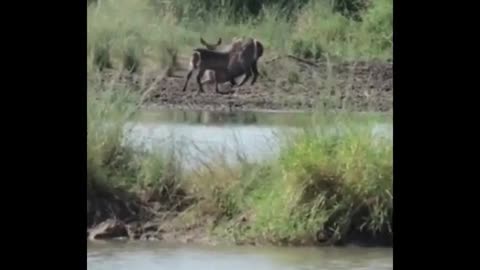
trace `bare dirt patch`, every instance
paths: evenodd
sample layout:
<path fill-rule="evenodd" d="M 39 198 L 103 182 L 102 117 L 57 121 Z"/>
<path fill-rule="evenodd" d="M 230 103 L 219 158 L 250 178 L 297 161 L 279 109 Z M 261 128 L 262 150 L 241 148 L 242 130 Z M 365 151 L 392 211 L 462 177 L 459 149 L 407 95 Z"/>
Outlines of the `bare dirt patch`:
<path fill-rule="evenodd" d="M 393 107 L 393 76 L 392 63 L 376 61 L 362 62 L 346 62 L 334 64 L 305 62 L 289 57 L 283 57 L 259 62 L 260 75 L 255 85 L 250 86 L 250 80 L 241 87 L 231 88 L 229 84 L 220 85 L 220 89 L 227 94 L 216 94 L 213 85 L 205 85 L 205 93 L 199 93 L 194 74 L 185 92 L 181 91 L 185 80 L 184 76 L 185 72 L 177 71 L 174 77 L 166 77 L 162 78 L 160 74 L 126 74 L 118 75 L 119 79 L 133 89 L 149 89 L 144 101 L 146 107 L 157 106 L 172 108 L 216 110 L 308 110 L 316 107 L 331 108 L 347 108 L 357 111 L 391 111 Z M 106 74 L 105 79 L 112 75 Z M 241 78 L 236 78 L 239 83 Z"/>

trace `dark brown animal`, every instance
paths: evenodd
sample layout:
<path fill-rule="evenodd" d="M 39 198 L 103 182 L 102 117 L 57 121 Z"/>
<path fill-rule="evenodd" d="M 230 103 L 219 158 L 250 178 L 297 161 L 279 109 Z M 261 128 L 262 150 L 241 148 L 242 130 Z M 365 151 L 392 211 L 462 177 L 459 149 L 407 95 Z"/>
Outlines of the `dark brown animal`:
<path fill-rule="evenodd" d="M 210 70 L 215 76 L 216 93 L 221 93 L 218 88 L 218 83 L 229 81 L 232 85 L 236 85 L 234 78 L 245 74 L 245 77 L 239 86 L 243 85 L 249 77 L 253 74 L 252 86 L 254 84 L 259 74 L 257 67 L 258 60 L 263 54 L 263 45 L 256 39 L 249 38 L 244 44 L 238 39 L 234 39 L 233 43 L 225 48 L 226 51 L 218 51 L 199 48 L 195 49 L 191 57 L 189 65 L 189 69 L 183 90 L 185 91 L 191 76 L 194 70 L 198 70 L 197 81 L 200 92 L 204 92 L 201 79 L 207 70 Z M 206 43 L 202 38 L 200 42 L 208 48 L 218 47 L 221 43 L 221 39 L 214 45 Z M 213 76 L 206 80 L 211 81 Z"/>
<path fill-rule="evenodd" d="M 220 83 L 224 83 L 228 81 L 227 78 L 226 73 L 212 70 L 206 70 L 204 76 L 205 79 L 200 82 L 203 84 L 208 83 L 208 84 L 216 82 Z M 233 46 L 233 44 L 240 41 L 241 43 L 241 39 L 234 37 L 231 44 L 219 48 L 222 42 L 222 38 L 219 38 L 216 44 L 212 44 L 207 42 L 201 37 L 200 39 L 200 43 L 205 46 L 206 49 L 222 52 L 227 52 L 231 50 Z M 236 83 L 234 79 L 232 84 L 232 81 L 231 84 L 232 88 Z M 242 47 L 238 47 L 236 48 L 240 48 Z"/>
<path fill-rule="evenodd" d="M 263 44 L 257 40 L 249 38 L 246 43 L 241 47 L 247 50 L 240 54 L 235 56 L 232 60 L 230 67 L 236 73 L 231 76 L 235 78 L 242 75 L 246 75 L 244 79 L 240 85 L 243 85 L 252 73 L 254 77 L 251 84 L 252 86 L 255 82 L 259 74 L 257 66 L 258 59 L 263 56 Z M 223 83 L 228 80 L 226 72 L 224 72 L 208 70 L 205 74 L 206 79 L 201 82 L 203 83 L 211 83 L 215 81 L 215 80 L 219 83 Z M 223 40 L 220 38 L 218 39 L 217 44 L 211 44 L 207 42 L 202 38 L 200 38 L 200 41 L 207 49 L 219 51 L 223 52 L 230 51 L 233 43 L 242 40 L 236 37 L 232 39 L 232 44 L 226 46 L 220 49 L 218 48 Z M 249 59 L 249 55 L 254 54 L 254 60 L 251 64 L 251 73 L 248 72 L 248 63 L 243 60 Z M 237 84 L 234 80 L 232 86 Z M 251 52 L 252 47 L 255 51 Z"/>
<path fill-rule="evenodd" d="M 251 86 L 255 83 L 259 74 L 257 65 L 259 58 L 263 56 L 264 49 L 263 44 L 256 39 L 248 38 L 246 42 L 242 46 L 242 47 L 231 59 L 229 65 L 227 69 L 229 78 L 234 78 L 240 76 L 244 74 L 246 75 L 242 81 L 238 86 L 242 86 L 253 74 L 253 78 L 251 82 Z"/>

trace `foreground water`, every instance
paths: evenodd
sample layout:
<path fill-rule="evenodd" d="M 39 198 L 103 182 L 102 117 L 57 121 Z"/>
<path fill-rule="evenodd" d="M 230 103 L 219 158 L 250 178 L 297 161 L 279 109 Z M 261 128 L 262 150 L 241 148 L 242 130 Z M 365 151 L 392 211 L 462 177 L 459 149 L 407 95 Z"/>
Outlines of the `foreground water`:
<path fill-rule="evenodd" d="M 161 111 L 145 112 L 138 121 L 127 125 L 125 129 L 129 132 L 127 143 L 149 151 L 165 151 L 165 149 L 173 149 L 182 155 L 182 159 L 189 168 L 219 158 L 228 163 L 236 162 L 240 157 L 252 161 L 259 161 L 273 157 L 278 153 L 281 139 L 286 135 L 295 133 L 310 125 L 315 121 L 322 130 L 334 135 L 345 131 L 345 124 L 351 129 L 353 125 L 358 131 L 362 128 L 368 128 L 374 136 L 391 138 L 393 129 L 390 116 L 376 115 L 362 115 L 346 119 L 326 120 L 320 116 L 315 117 L 310 114 L 302 113 L 254 112 L 238 112 L 234 113 L 195 111 L 163 110 Z"/>
<path fill-rule="evenodd" d="M 233 270 L 270 270 L 347 269 L 370 269 L 374 270 L 387 269 L 393 269 L 393 252 L 391 248 L 361 248 L 357 247 L 335 248 L 305 248 L 301 247 L 289 248 L 263 247 L 228 247 L 220 246 L 214 247 L 183 245 L 168 245 L 150 242 L 139 242 L 135 243 L 129 242 L 104 242 L 100 243 L 89 243 L 88 247 L 87 264 L 89 270 L 126 269 L 151 270 L 170 269 L 177 269 L 214 270 L 218 269 Z"/>

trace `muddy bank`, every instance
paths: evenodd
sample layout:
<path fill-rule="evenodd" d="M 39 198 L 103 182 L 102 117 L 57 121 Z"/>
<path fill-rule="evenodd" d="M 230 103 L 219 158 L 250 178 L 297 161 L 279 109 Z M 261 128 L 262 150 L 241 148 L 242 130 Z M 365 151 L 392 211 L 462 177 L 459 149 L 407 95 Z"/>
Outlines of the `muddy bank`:
<path fill-rule="evenodd" d="M 150 241 L 160 241 L 170 243 L 195 243 L 211 245 L 219 244 L 248 245 L 272 245 L 315 246 L 328 246 L 333 245 L 340 246 L 351 244 L 362 246 L 392 246 L 393 242 L 392 235 L 375 235 L 355 230 L 351 228 L 341 240 L 335 240 L 332 235 L 319 230 L 317 234 L 298 241 L 282 241 L 273 243 L 267 240 L 248 237 L 241 237 L 229 235 L 222 236 L 211 232 L 217 228 L 227 231 L 234 228 L 231 226 L 249 227 L 254 218 L 247 213 L 242 214 L 227 220 L 215 215 L 209 215 L 201 211 L 193 215 L 191 210 L 199 201 L 182 195 L 177 204 L 165 203 L 165 199 L 152 199 L 151 194 L 147 199 L 138 194 L 134 195 L 116 190 L 105 189 L 97 192 L 87 192 L 87 240 L 111 240 L 116 239 Z"/>
<path fill-rule="evenodd" d="M 167 203 L 163 200 L 154 200 L 145 197 L 139 194 L 133 195 L 117 190 L 113 190 L 103 187 L 101 191 L 94 191 L 87 192 L 87 239 L 94 241 L 97 240 L 110 240 L 115 239 L 161 241 L 172 243 L 187 243 L 191 242 L 209 244 L 213 244 L 219 242 L 209 235 L 207 228 L 212 225 L 208 220 L 204 220 L 203 226 L 199 226 L 185 225 L 181 219 L 181 215 L 186 211 L 187 207 L 192 205 L 193 201 L 186 198 L 179 199 L 181 203 L 174 205 Z"/>
<path fill-rule="evenodd" d="M 205 93 L 197 93 L 198 87 L 194 75 L 191 79 L 186 92 L 182 92 L 185 71 L 179 70 L 174 72 L 173 77 L 166 77 L 162 78 L 160 74 L 118 74 L 104 73 L 104 80 L 108 81 L 113 75 L 132 89 L 148 91 L 144 96 L 146 107 L 157 107 L 210 110 L 310 110 L 316 107 L 331 108 L 347 108 L 354 111 L 375 111 L 380 112 L 391 111 L 393 107 L 393 76 L 392 63 L 375 61 L 367 62 L 352 62 L 335 64 L 306 62 L 288 57 L 259 61 L 259 69 L 261 74 L 255 85 L 251 86 L 249 81 L 241 87 L 231 88 L 229 84 L 220 85 L 220 90 L 226 94 L 217 94 L 213 85 L 205 85 Z M 239 83 L 242 78 L 236 78 Z"/>

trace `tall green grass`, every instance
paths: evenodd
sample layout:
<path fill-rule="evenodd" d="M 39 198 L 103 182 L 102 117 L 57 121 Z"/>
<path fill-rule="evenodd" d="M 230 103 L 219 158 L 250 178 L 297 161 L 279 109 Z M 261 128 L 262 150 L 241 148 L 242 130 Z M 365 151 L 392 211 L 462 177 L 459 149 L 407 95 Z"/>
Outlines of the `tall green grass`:
<path fill-rule="evenodd" d="M 203 36 L 208 40 L 216 40 L 221 36 L 226 43 L 235 36 L 253 36 L 258 38 L 265 44 L 267 57 L 288 53 L 309 58 L 320 58 L 327 55 L 350 59 L 390 58 L 392 54 L 392 0 L 371 1 L 371 5 L 358 5 L 359 0 L 340 0 L 334 1 L 320 0 L 302 1 L 294 3 L 290 1 L 201 1 L 197 0 L 167 1 L 143 0 L 102 0 L 88 5 L 87 49 L 89 66 L 100 69 L 107 68 L 125 69 L 134 71 L 145 69 L 157 71 L 172 66 L 176 55 L 188 52 L 194 47 L 200 47 L 199 37 Z M 348 14 L 358 14 L 357 18 Z"/>
<path fill-rule="evenodd" d="M 89 89 L 88 93 L 87 104 L 87 167 L 88 175 L 95 181 L 106 181 L 115 171 L 116 164 L 120 158 L 129 155 L 129 151 L 122 146 L 124 135 L 123 125 L 129 120 L 134 118 L 135 110 L 130 99 L 133 97 L 126 91 L 97 91 Z"/>
<path fill-rule="evenodd" d="M 132 128 L 128 124 L 134 122 L 138 114 L 137 102 L 140 97 L 136 94 L 125 89 L 120 85 L 113 83 L 112 89 L 88 90 L 87 123 L 87 178 L 89 199 L 101 194 L 123 192 L 131 194 L 144 202 L 151 200 L 159 200 L 166 209 L 178 203 L 176 196 L 181 193 L 181 169 L 173 150 L 157 149 L 151 152 L 147 152 L 136 149 L 127 143 L 127 137 Z"/>
<path fill-rule="evenodd" d="M 356 127 L 348 125 L 342 128 L 347 130 L 345 135 L 333 135 L 317 130 L 309 130 L 294 139 L 293 143 L 284 148 L 279 162 L 283 172 L 282 179 L 278 181 L 263 202 L 266 211 L 261 211 L 258 217 L 260 224 L 266 224 L 257 228 L 263 233 L 271 233 L 274 237 L 291 241 L 312 237 L 319 232 L 336 240 L 343 240 L 351 230 L 363 231 L 374 234 L 391 233 L 392 203 L 392 183 L 393 171 L 392 162 L 393 158 L 391 141 L 373 138 L 367 123 L 367 127 Z"/>
<path fill-rule="evenodd" d="M 391 241 L 393 205 L 392 201 L 393 169 L 393 161 L 391 140 L 374 137 L 371 132 L 372 123 L 365 122 L 360 125 L 352 120 L 342 119 L 342 133 L 332 133 L 319 128 L 328 122 L 323 122 L 296 135 L 285 137 L 279 158 L 259 164 L 244 162 L 230 169 L 224 165 L 213 166 L 191 178 L 192 188 L 199 197 L 203 198 L 193 210 L 197 212 L 212 215 L 217 219 L 213 233 L 228 237 L 239 243 L 310 244 L 321 242 L 338 243 L 350 240 L 355 235 L 365 236 L 369 239 L 378 239 L 382 241 Z M 333 118 L 331 123 L 340 119 Z"/>

